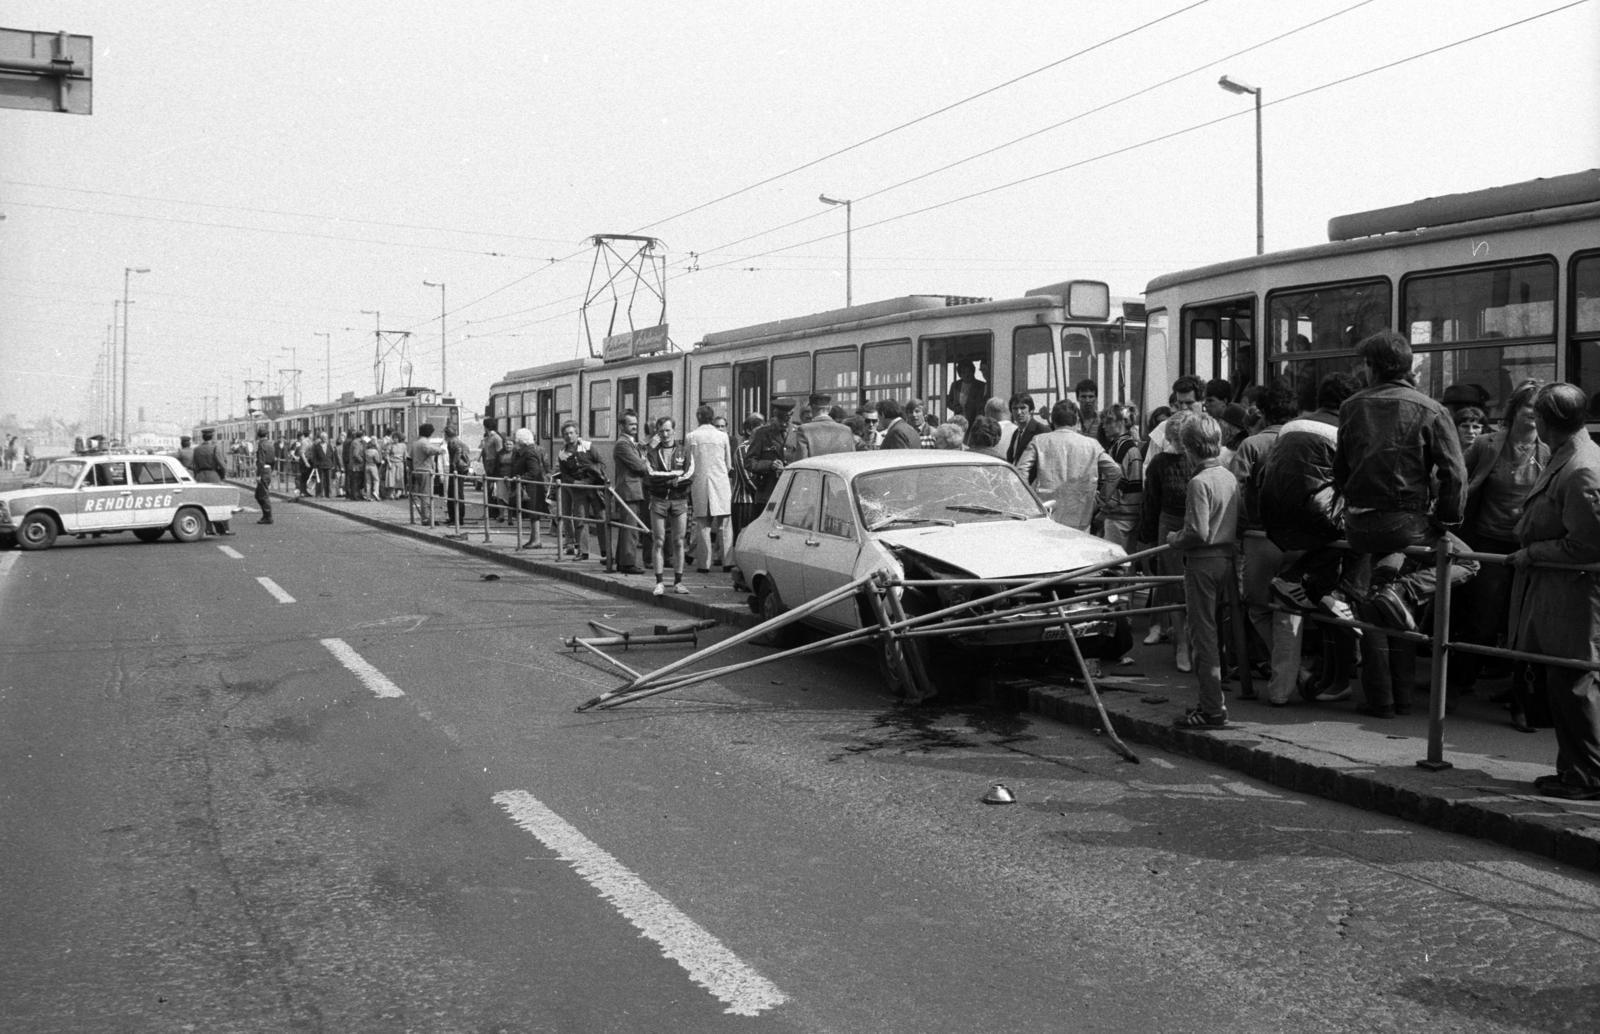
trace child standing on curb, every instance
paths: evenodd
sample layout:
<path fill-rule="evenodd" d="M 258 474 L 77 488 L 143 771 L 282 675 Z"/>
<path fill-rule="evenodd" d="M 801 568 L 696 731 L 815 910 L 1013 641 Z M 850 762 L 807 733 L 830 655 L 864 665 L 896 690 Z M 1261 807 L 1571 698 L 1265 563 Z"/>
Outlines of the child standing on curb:
<path fill-rule="evenodd" d="M 1234 577 L 1233 558 L 1238 548 L 1239 492 L 1237 479 L 1220 464 L 1221 430 L 1216 420 L 1203 412 L 1185 421 L 1180 428 L 1179 441 L 1197 471 L 1188 483 L 1185 523 L 1180 531 L 1168 534 L 1168 544 L 1184 553 L 1184 585 L 1195 672 L 1199 683 L 1199 705 L 1175 721 L 1175 727 L 1200 730 L 1227 728 L 1228 718 L 1222 687 L 1221 656 L 1217 623 L 1217 609 L 1228 579 Z"/>

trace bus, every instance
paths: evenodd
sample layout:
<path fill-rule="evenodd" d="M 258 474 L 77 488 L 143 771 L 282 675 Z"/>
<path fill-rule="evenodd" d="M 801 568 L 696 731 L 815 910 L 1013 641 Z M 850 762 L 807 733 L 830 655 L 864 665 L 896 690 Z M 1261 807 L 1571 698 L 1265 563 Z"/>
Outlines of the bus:
<path fill-rule="evenodd" d="M 1166 403 L 1171 383 L 1182 374 L 1229 381 L 1236 400 L 1252 385 L 1282 376 L 1303 392 L 1330 371 L 1357 371 L 1356 344 L 1371 333 L 1391 327 L 1408 338 L 1414 351 L 1417 388 L 1435 399 L 1454 383 L 1483 388 L 1489 399 L 1489 415 L 1500 415 L 1513 387 L 1526 378 L 1571 381 L 1591 396 L 1590 416 L 1600 421 L 1600 169 L 1345 215 L 1330 220 L 1326 244 L 1234 260 L 1155 278 L 1146 289 L 1145 412 Z"/>
<path fill-rule="evenodd" d="M 937 423 L 948 416 L 946 398 L 961 365 L 970 362 L 989 394 L 1004 399 L 1026 391 L 1044 413 L 1085 378 L 1097 381 L 1101 404 L 1138 401 L 1144 393 L 1145 308 L 1138 299 L 1113 298 L 1103 281 L 1071 280 L 1028 291 L 1022 297 L 999 300 L 965 296 L 913 295 L 705 335 L 690 350 L 631 356 L 611 361 L 585 358 L 509 372 L 491 387 L 487 415 L 499 418 L 503 434 L 529 427 L 548 461 L 559 448 L 560 428 L 571 419 L 608 461 L 618 415 L 631 409 L 645 426 L 668 415 L 686 432 L 699 405 L 708 405 L 735 430 L 749 413 L 768 414 L 773 400 L 790 399 L 802 406 L 811 393 L 825 393 L 849 413 L 884 398 L 926 400 L 929 419 Z"/>

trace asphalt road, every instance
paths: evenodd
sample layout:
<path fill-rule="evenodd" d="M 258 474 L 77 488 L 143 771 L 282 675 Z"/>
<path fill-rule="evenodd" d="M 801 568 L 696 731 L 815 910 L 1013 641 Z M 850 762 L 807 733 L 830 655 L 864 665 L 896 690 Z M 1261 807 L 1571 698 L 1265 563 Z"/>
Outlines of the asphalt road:
<path fill-rule="evenodd" d="M 240 519 L 235 538 L 142 546 L 125 535 L 0 560 L 0 1031 L 794 1031 L 875 1032 L 1600 1030 L 1600 878 L 1540 860 L 1277 789 L 1201 763 L 1144 749 L 1143 765 L 1122 763 L 1095 736 L 1027 716 L 977 709 L 901 710 L 884 696 L 866 653 L 839 654 L 744 674 L 616 710 L 574 714 L 574 705 L 619 682 L 600 662 L 556 647 L 590 617 L 635 627 L 678 617 L 285 504 L 271 528 Z M 1021 803 L 991 808 L 977 802 L 992 780 L 1008 782 Z M 630 660 L 650 667 L 682 653 L 661 647 Z"/>

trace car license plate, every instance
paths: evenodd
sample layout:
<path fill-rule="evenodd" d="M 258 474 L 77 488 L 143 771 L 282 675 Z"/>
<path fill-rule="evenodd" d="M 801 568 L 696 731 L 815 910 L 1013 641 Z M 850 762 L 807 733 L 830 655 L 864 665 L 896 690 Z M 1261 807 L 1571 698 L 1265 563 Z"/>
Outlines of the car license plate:
<path fill-rule="evenodd" d="M 1068 629 L 1066 625 L 1045 628 L 1042 633 L 1041 638 L 1043 641 L 1064 639 L 1068 637 Z"/>

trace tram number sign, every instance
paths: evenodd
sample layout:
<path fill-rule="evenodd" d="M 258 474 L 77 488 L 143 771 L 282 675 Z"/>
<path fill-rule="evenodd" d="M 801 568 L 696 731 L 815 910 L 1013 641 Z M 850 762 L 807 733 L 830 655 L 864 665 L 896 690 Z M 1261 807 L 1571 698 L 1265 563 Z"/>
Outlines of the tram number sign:
<path fill-rule="evenodd" d="M 662 324 L 657 326 L 626 332 L 604 338 L 602 357 L 605 362 L 613 362 L 662 351 L 668 347 L 668 324 Z"/>

